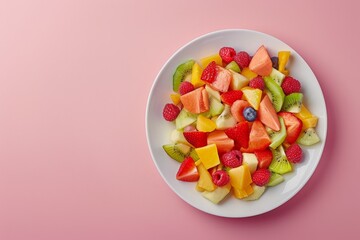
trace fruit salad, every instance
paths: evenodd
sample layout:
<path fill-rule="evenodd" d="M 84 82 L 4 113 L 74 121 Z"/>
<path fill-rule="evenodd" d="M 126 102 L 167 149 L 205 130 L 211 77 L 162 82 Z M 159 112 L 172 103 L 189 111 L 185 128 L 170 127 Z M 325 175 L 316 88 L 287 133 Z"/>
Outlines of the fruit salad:
<path fill-rule="evenodd" d="M 304 96 L 301 87 L 301 81 L 291 74 L 291 69 L 287 69 L 288 63 L 291 59 L 291 52 L 280 50 L 276 56 L 270 56 L 265 46 L 261 45 L 250 57 L 248 52 L 235 49 L 231 47 L 223 47 L 213 55 L 205 57 L 199 60 L 191 59 L 180 64 L 175 70 L 172 81 L 173 91 L 170 95 L 169 103 L 165 104 L 163 111 L 163 119 L 174 124 L 168 144 L 162 146 L 169 157 L 179 162 L 179 167 L 174 176 L 177 180 L 185 182 L 196 182 L 195 189 L 205 198 L 216 204 L 221 203 L 229 194 L 240 200 L 257 200 L 270 188 L 282 183 L 285 179 L 283 175 L 293 171 L 297 164 L 302 164 L 304 146 L 309 146 L 318 143 L 320 139 L 316 132 L 316 127 L 318 119 L 303 103 Z"/>

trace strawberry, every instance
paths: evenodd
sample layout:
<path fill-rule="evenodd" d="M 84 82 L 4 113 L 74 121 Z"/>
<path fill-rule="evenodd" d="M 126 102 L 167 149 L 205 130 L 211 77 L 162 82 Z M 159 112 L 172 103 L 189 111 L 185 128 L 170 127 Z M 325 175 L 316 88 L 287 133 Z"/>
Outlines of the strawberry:
<path fill-rule="evenodd" d="M 217 74 L 217 66 L 215 61 L 210 62 L 212 63 L 207 64 L 209 65 L 203 70 L 201 77 L 201 81 L 202 80 L 206 82 L 210 83 L 214 82 L 215 78 Z"/>
<path fill-rule="evenodd" d="M 180 95 L 183 95 L 194 90 L 194 85 L 191 83 L 187 81 L 185 81 L 181 83 L 179 87 L 179 91 Z"/>
<path fill-rule="evenodd" d="M 192 145 L 196 148 L 203 147 L 207 145 L 207 135 L 205 132 L 197 131 L 192 131 L 190 132 L 183 132 L 183 134 L 186 140 Z"/>
<path fill-rule="evenodd" d="M 254 151 L 254 152 L 257 158 L 258 162 L 258 168 L 263 169 L 267 169 L 271 163 L 273 158 L 273 155 L 270 149 L 268 148 L 264 150 L 260 150 Z"/>
<path fill-rule="evenodd" d="M 219 50 L 219 54 L 222 59 L 222 61 L 226 64 L 227 64 L 234 60 L 234 56 L 236 55 L 236 50 L 235 52 L 234 48 L 228 47 L 223 47 Z"/>
<path fill-rule="evenodd" d="M 232 150 L 228 152 L 223 154 L 220 159 L 222 164 L 227 167 L 235 168 L 240 166 L 242 163 L 243 158 L 242 157 L 242 153 L 238 150 Z"/>
<path fill-rule="evenodd" d="M 296 141 L 300 134 L 301 133 L 303 124 L 301 120 L 294 115 L 293 113 L 287 112 L 281 112 L 277 114 L 282 117 L 284 120 L 284 121 L 286 128 L 287 135 L 285 141 L 286 142 L 290 144 L 294 143 Z"/>
<path fill-rule="evenodd" d="M 293 163 L 299 163 L 302 159 L 302 150 L 300 146 L 296 143 L 295 143 L 291 145 L 291 146 L 286 149 L 285 153 L 289 161 Z"/>
<path fill-rule="evenodd" d="M 231 90 L 226 92 L 225 92 L 221 94 L 221 98 L 222 102 L 231 106 L 236 100 L 240 100 L 241 99 L 243 94 L 241 90 Z"/>
<path fill-rule="evenodd" d="M 253 183 L 257 185 L 258 186 L 262 186 L 266 185 L 269 181 L 270 180 L 271 172 L 267 169 L 257 169 L 252 175 L 252 179 Z"/>
<path fill-rule="evenodd" d="M 171 103 L 169 103 L 165 105 L 163 111 L 163 116 L 166 121 L 171 121 L 175 120 L 180 112 L 180 109 L 175 105 Z"/>
<path fill-rule="evenodd" d="M 286 96 L 287 95 L 288 95 L 295 92 L 300 92 L 301 90 L 301 85 L 299 81 L 291 77 L 287 76 L 288 77 L 285 77 L 281 85 L 282 88 Z"/>
<path fill-rule="evenodd" d="M 199 177 L 199 173 L 198 173 L 194 160 L 190 157 L 186 157 L 188 158 L 185 158 L 183 162 L 182 162 L 176 175 L 176 179 L 182 181 L 189 182 L 193 182 L 198 181 Z"/>
<path fill-rule="evenodd" d="M 247 122 L 240 122 L 235 126 L 231 128 L 226 129 L 225 132 L 228 137 L 234 140 L 238 145 L 236 146 L 247 148 L 249 144 L 249 137 L 250 131 L 249 126 Z"/>
<path fill-rule="evenodd" d="M 226 185 L 230 180 L 230 178 L 227 172 L 223 170 L 216 170 L 212 175 L 212 180 L 215 185 L 220 187 Z"/>
<path fill-rule="evenodd" d="M 261 76 L 257 76 L 259 77 L 256 77 L 251 80 L 250 79 L 249 86 L 253 88 L 257 88 L 261 90 L 264 90 L 265 86 L 265 83 L 262 77 Z"/>
<path fill-rule="evenodd" d="M 234 60 L 240 67 L 242 69 L 249 66 L 250 61 L 251 59 L 248 53 L 244 51 L 240 51 L 242 52 L 238 52 L 234 57 Z"/>

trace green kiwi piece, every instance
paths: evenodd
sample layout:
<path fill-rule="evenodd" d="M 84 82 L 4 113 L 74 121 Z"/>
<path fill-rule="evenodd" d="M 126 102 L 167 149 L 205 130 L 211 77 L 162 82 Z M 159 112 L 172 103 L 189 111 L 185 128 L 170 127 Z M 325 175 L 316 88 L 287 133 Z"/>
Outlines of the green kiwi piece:
<path fill-rule="evenodd" d="M 176 93 L 177 92 L 181 83 L 192 73 L 192 69 L 195 62 L 194 60 L 189 60 L 179 65 L 175 71 L 174 75 L 173 76 L 173 89 Z"/>
<path fill-rule="evenodd" d="M 269 169 L 273 172 L 280 174 L 283 174 L 292 171 L 292 166 L 290 162 L 289 162 L 287 158 L 284 150 L 281 144 L 278 148 L 274 149 L 272 149 L 273 157 L 273 159 L 269 167 Z"/>
<path fill-rule="evenodd" d="M 280 115 L 279 117 L 280 125 L 281 127 L 279 131 L 275 131 L 268 127 L 266 129 L 269 136 L 271 140 L 271 144 L 269 146 L 270 148 L 275 149 L 279 147 L 284 141 L 287 135 L 286 131 L 286 127 L 283 119 Z"/>
<path fill-rule="evenodd" d="M 189 112 L 183 108 L 180 112 L 179 114 L 175 120 L 176 129 L 179 130 L 180 130 L 189 125 L 193 123 L 197 120 L 197 115 Z"/>
<path fill-rule="evenodd" d="M 300 135 L 297 140 L 297 143 L 308 146 L 313 145 L 321 141 L 320 140 L 320 139 L 314 128 L 310 128 L 303 130 L 303 131 Z"/>
<path fill-rule="evenodd" d="M 240 73 L 241 70 L 238 64 L 234 61 L 230 62 L 229 64 L 227 64 L 225 68 L 227 69 L 231 69 L 232 70 L 235 72 Z"/>
<path fill-rule="evenodd" d="M 284 177 L 282 175 L 272 172 L 271 175 L 270 179 L 266 186 L 273 187 L 271 186 L 275 186 L 279 184 L 284 181 Z"/>
<path fill-rule="evenodd" d="M 278 112 L 281 110 L 284 101 L 285 95 L 282 89 L 271 77 L 268 76 L 264 78 L 265 85 L 266 87 L 265 91 L 266 93 L 269 97 L 277 113 Z"/>
<path fill-rule="evenodd" d="M 301 93 L 292 93 L 286 96 L 285 95 L 284 102 L 282 108 L 283 112 L 284 111 L 295 113 L 299 113 L 301 110 L 302 103 L 303 99 L 303 94 Z"/>
<path fill-rule="evenodd" d="M 181 163 L 191 152 L 191 147 L 185 144 L 180 143 L 177 143 L 173 144 L 167 144 L 162 146 L 164 150 L 168 155 L 168 156 L 177 161 Z"/>
<path fill-rule="evenodd" d="M 279 71 L 277 69 L 273 68 L 271 74 L 270 72 L 270 76 L 280 87 L 285 77 L 285 75 Z"/>
<path fill-rule="evenodd" d="M 189 154 L 190 158 L 191 156 L 193 160 L 196 161 L 200 159 L 197 154 L 195 148 L 192 148 Z"/>

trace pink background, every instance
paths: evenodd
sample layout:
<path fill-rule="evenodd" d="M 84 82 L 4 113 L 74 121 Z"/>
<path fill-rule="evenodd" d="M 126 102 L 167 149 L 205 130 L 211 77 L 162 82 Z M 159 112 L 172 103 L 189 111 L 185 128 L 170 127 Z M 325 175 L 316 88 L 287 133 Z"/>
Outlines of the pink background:
<path fill-rule="evenodd" d="M 355 1 L 180 1 L 159 0 L 155 1 L 63 0 L 54 1 L 34 0 L 30 1 L 2 0 L 0 4 L 0 240 L 115 239 L 272 239 L 316 239 L 360 238 L 359 220 L 360 208 L 358 142 L 360 116 L 357 96 L 359 91 L 359 28 L 360 16 Z M 312 67 L 323 89 L 328 109 L 329 126 L 327 144 L 318 168 L 306 186 L 289 202 L 275 210 L 260 216 L 242 219 L 226 219 L 201 212 L 182 201 L 164 182 L 151 159 L 145 136 L 145 109 L 147 99 L 153 80 L 164 63 L 178 48 L 194 38 L 209 32 L 227 28 L 244 28 L 265 32 L 281 39 L 298 51 Z"/>

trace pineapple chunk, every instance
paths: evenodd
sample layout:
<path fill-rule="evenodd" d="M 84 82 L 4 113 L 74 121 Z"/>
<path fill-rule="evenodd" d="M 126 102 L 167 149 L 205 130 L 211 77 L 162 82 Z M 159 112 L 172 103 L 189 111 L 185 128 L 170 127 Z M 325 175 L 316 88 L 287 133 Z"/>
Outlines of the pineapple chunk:
<path fill-rule="evenodd" d="M 200 160 L 205 168 L 205 169 L 209 169 L 220 164 L 220 161 L 217 149 L 216 144 L 209 144 L 209 145 L 199 148 L 195 148 L 195 150 Z"/>

